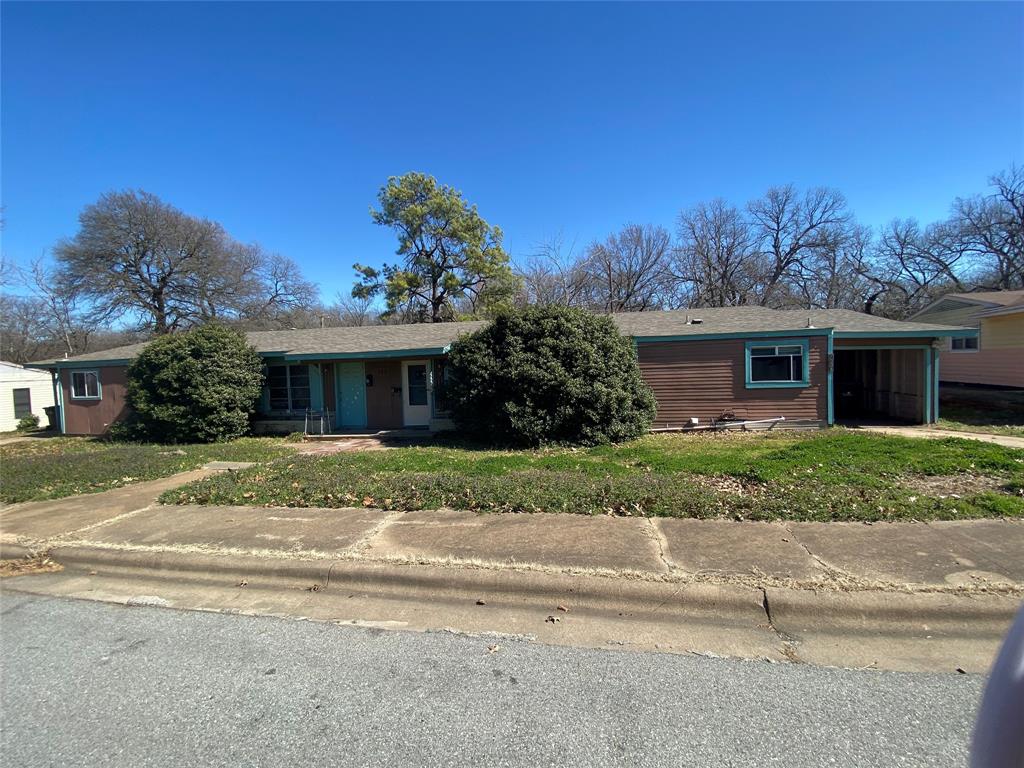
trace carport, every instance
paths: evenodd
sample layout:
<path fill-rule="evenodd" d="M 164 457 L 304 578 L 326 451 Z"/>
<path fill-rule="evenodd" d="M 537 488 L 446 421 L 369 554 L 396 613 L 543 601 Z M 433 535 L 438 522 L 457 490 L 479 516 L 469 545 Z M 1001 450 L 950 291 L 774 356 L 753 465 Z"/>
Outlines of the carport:
<path fill-rule="evenodd" d="M 917 343 L 894 344 L 865 339 L 855 343 L 836 340 L 833 352 L 833 402 L 836 421 L 871 421 L 917 423 L 933 423 L 937 418 L 937 353 L 928 339 Z"/>

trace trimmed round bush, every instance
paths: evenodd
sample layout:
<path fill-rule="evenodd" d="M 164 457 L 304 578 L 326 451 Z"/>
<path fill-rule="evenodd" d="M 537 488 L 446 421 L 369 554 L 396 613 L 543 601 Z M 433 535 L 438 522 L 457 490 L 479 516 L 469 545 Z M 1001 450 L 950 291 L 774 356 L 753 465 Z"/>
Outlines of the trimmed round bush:
<path fill-rule="evenodd" d="M 263 383 L 263 365 L 258 354 L 241 333 L 221 326 L 207 325 L 185 333 L 162 336 L 151 342 L 129 366 L 127 373 L 127 402 L 132 410 L 130 433 L 132 437 L 158 442 L 212 442 L 236 438 L 248 432 L 250 415 L 255 409 Z"/>
<path fill-rule="evenodd" d="M 501 315 L 481 330 L 452 344 L 443 392 L 457 426 L 472 437 L 491 443 L 532 446 L 547 444 L 591 445 L 632 439 L 646 432 L 655 416 L 655 397 L 642 379 L 632 341 L 621 335 L 611 318 L 563 307 L 535 307 Z"/>

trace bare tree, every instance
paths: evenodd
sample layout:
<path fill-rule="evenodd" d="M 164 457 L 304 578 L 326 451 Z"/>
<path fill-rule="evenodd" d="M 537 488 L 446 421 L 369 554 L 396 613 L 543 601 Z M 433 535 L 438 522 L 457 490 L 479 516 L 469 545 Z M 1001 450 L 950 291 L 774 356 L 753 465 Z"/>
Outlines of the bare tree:
<path fill-rule="evenodd" d="M 812 269 L 809 262 L 813 253 L 824 247 L 849 225 L 851 220 L 845 199 L 838 191 L 825 188 L 810 189 L 801 196 L 793 185 L 772 188 L 761 198 L 750 203 L 747 208 L 752 218 L 753 235 L 763 266 L 759 303 L 766 306 L 775 304 L 781 287 L 788 281 L 798 281 Z"/>
<path fill-rule="evenodd" d="M 604 242 L 591 244 L 582 266 L 588 278 L 592 299 L 596 309 L 607 312 L 652 310 L 660 308 L 665 300 L 669 284 L 668 261 L 672 249 L 671 234 L 661 226 L 629 224 L 619 232 L 608 237 Z"/>
<path fill-rule="evenodd" d="M 563 235 L 557 234 L 543 241 L 516 271 L 522 286 L 522 303 L 528 304 L 584 307 L 590 304 L 590 281 L 581 256 L 577 254 L 575 241 L 566 245 Z"/>
<path fill-rule="evenodd" d="M 757 278 L 764 271 L 758 266 L 759 254 L 754 250 L 751 228 L 741 211 L 719 198 L 707 203 L 703 203 L 680 213 L 677 225 L 677 248 L 671 261 L 671 273 L 677 287 L 676 304 L 682 306 L 707 307 L 720 307 L 756 303 Z"/>
<path fill-rule="evenodd" d="M 266 254 L 260 247 L 235 242 L 218 223 L 190 216 L 144 191 L 105 193 L 97 203 L 87 206 L 80 216 L 80 231 L 73 239 L 60 241 L 55 250 L 62 290 L 73 293 L 91 304 L 91 318 L 101 323 L 131 317 L 156 334 L 167 333 L 213 319 L 251 317 L 297 306 L 311 299 L 315 290 L 300 277 L 294 263 L 279 256 Z"/>
<path fill-rule="evenodd" d="M 989 181 L 994 190 L 990 195 L 956 199 L 952 218 L 948 225 L 952 236 L 959 239 L 963 247 L 976 261 L 978 284 L 991 290 L 1008 290 L 1024 288 L 1024 168 L 1012 165 L 1009 170 L 993 176 Z"/>

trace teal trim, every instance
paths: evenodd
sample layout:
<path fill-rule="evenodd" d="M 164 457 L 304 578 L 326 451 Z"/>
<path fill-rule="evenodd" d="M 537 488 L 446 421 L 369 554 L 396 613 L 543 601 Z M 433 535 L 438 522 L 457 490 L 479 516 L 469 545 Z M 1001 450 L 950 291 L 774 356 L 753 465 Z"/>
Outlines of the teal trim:
<path fill-rule="evenodd" d="M 826 361 L 827 369 L 827 424 L 830 426 L 834 424 L 834 358 L 833 335 L 829 334 L 827 341 L 827 357 Z"/>
<path fill-rule="evenodd" d="M 933 350 L 929 347 L 923 350 L 925 368 L 924 423 L 928 424 L 933 423 L 932 415 L 934 394 L 933 389 Z"/>
<path fill-rule="evenodd" d="M 60 369 L 79 369 L 83 368 L 90 369 L 94 369 L 106 367 L 112 367 L 125 366 L 129 365 L 132 361 L 131 359 L 116 359 L 114 360 L 71 361 L 59 361 L 51 366 Z"/>
<path fill-rule="evenodd" d="M 367 424 L 366 401 L 366 386 L 365 369 L 362 362 L 354 361 L 335 363 L 336 400 L 338 413 L 338 426 L 345 428 L 363 428 Z"/>
<path fill-rule="evenodd" d="M 978 336 L 978 329 L 946 330 L 936 330 L 909 331 L 890 331 L 886 332 L 872 331 L 835 331 L 835 338 L 904 338 L 929 337 L 972 338 Z"/>
<path fill-rule="evenodd" d="M 784 338 L 822 336 L 832 335 L 832 328 L 812 328 L 810 329 L 798 329 L 783 331 L 755 331 L 723 333 L 674 335 L 664 336 L 637 336 L 633 337 L 634 344 L 643 343 L 671 342 L 680 341 L 695 341 L 737 339 Z"/>
<path fill-rule="evenodd" d="M 939 367 L 941 356 L 938 350 L 932 349 L 934 374 L 933 375 L 934 401 L 933 412 L 934 422 L 938 422 L 940 418 L 939 406 L 940 402 L 940 378 Z"/>
<path fill-rule="evenodd" d="M 768 345 L 758 341 L 749 341 L 745 343 L 745 385 L 746 389 L 803 388 L 809 387 L 809 372 L 810 368 L 809 359 L 809 338 L 773 339 L 772 345 Z M 796 382 L 752 381 L 751 376 L 751 348 L 763 346 L 794 346 L 797 345 L 802 346 L 802 381 Z"/>
<path fill-rule="evenodd" d="M 433 347 L 431 348 L 408 349 L 351 353 L 318 353 L 312 354 L 292 353 L 284 355 L 284 359 L 291 361 L 338 360 L 353 360 L 419 357 L 444 354 L 447 347 Z"/>

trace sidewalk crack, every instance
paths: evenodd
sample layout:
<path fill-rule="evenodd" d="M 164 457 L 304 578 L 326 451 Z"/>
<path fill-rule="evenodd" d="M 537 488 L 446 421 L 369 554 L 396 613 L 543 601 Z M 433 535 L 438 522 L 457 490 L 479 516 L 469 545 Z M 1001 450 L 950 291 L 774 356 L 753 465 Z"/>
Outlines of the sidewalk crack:
<path fill-rule="evenodd" d="M 646 518 L 649 534 L 657 546 L 657 554 L 659 559 L 669 574 L 675 573 L 675 569 L 673 564 L 667 556 L 668 546 L 667 540 L 653 518 Z"/>
<path fill-rule="evenodd" d="M 781 631 L 775 624 L 771 611 L 767 589 L 763 587 L 760 589 L 762 597 L 762 607 L 766 616 L 768 629 L 778 638 L 782 645 L 780 653 L 790 661 L 794 663 L 803 663 L 797 652 L 799 641 L 795 638 Z"/>

